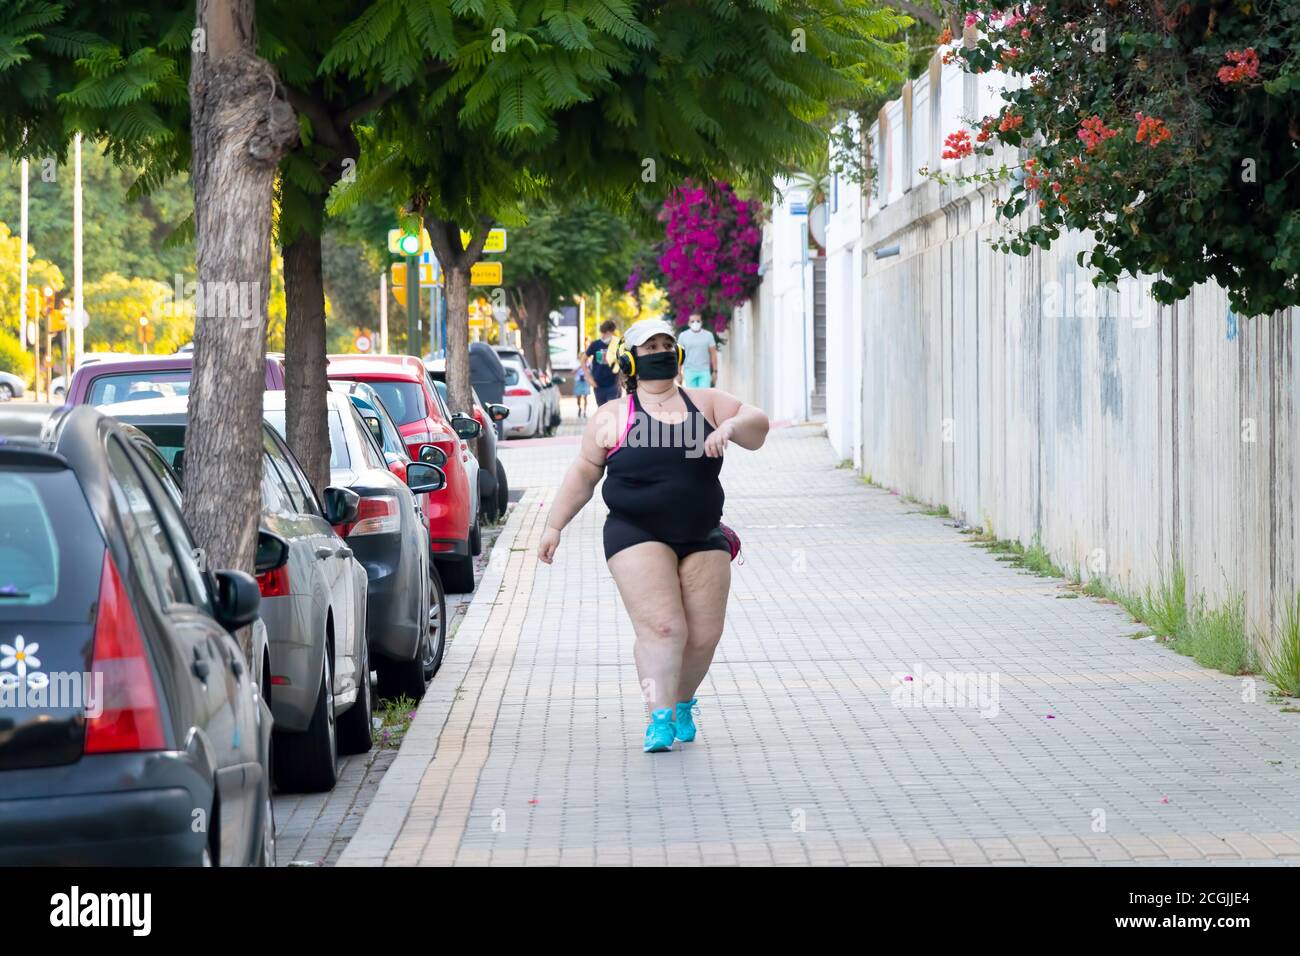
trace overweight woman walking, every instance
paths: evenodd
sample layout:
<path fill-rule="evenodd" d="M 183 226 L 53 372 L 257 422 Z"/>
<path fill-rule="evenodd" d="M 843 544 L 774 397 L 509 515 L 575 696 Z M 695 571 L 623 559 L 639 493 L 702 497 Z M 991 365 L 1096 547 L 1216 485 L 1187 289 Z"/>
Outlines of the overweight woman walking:
<path fill-rule="evenodd" d="M 564 528 L 586 504 L 604 473 L 603 497 L 609 511 L 604 530 L 605 557 L 636 631 L 634 656 L 650 718 L 643 747 L 646 752 L 670 751 L 675 740 L 690 742 L 697 736 L 692 709 L 722 633 L 730 582 L 730 562 L 739 544 L 732 532 L 720 524 L 724 495 L 719 478 L 724 452 L 730 441 L 750 450 L 761 447 L 769 429 L 768 417 L 760 410 L 714 388 L 679 388 L 675 383 L 682 355 L 670 324 L 650 318 L 630 325 L 619 344 L 617 360 L 628 395 L 601 406 L 587 424 L 579 453 L 566 474 L 551 510 L 538 553 L 543 563 L 552 563 Z"/>

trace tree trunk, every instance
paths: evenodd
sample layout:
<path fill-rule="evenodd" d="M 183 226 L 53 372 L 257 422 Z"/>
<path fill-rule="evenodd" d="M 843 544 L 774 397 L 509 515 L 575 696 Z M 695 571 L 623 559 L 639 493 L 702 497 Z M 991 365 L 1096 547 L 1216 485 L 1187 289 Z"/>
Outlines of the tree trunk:
<path fill-rule="evenodd" d="M 550 286 L 545 282 L 535 279 L 531 279 L 522 284 L 521 293 L 524 309 L 524 342 L 531 364 L 536 368 L 544 371 L 550 368 L 550 352 L 549 348 L 550 326 L 549 314 L 552 303 Z"/>
<path fill-rule="evenodd" d="M 468 346 L 468 303 L 470 283 L 470 265 L 458 265 L 444 273 L 446 277 L 447 314 L 446 371 L 451 411 L 468 411 L 472 409 L 472 401 Z"/>
<path fill-rule="evenodd" d="M 481 218 L 473 233 L 468 248 L 462 248 L 459 224 L 425 216 L 424 223 L 444 274 L 447 311 L 446 372 L 451 410 L 469 412 L 473 404 L 468 351 L 468 307 L 471 267 L 480 257 L 493 221 L 489 218 Z"/>
<path fill-rule="evenodd" d="M 286 441 L 319 494 L 329 483 L 330 444 L 326 398 L 329 387 L 326 372 L 326 323 L 320 234 L 305 228 L 283 250 L 286 303 L 286 352 L 293 357 L 286 364 Z M 308 198 L 323 205 L 325 196 L 321 195 Z"/>
<path fill-rule="evenodd" d="M 197 21 L 206 49 L 194 52 L 189 86 L 192 116 L 192 165 L 198 292 L 195 308 L 194 362 L 188 414 L 185 516 L 209 567 L 252 571 L 260 503 L 264 354 L 271 257 L 272 192 L 278 161 L 298 138 L 297 123 L 270 65 L 255 55 L 254 0 L 197 0 Z"/>

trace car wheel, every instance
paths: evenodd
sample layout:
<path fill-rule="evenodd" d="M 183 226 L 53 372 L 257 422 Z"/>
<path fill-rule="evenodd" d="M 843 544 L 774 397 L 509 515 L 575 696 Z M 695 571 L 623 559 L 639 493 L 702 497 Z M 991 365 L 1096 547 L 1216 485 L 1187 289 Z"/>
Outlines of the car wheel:
<path fill-rule="evenodd" d="M 479 556 L 482 552 L 482 544 L 481 521 L 476 519 L 470 535 L 470 551 L 473 556 Z"/>
<path fill-rule="evenodd" d="M 340 754 L 358 754 L 368 752 L 372 745 L 372 731 L 371 720 L 373 711 L 370 684 L 370 665 L 367 645 L 363 653 L 362 676 L 356 701 L 338 720 L 338 743 Z"/>
<path fill-rule="evenodd" d="M 509 498 L 509 489 L 505 470 L 502 462 L 498 459 L 496 464 L 497 478 L 496 502 L 498 518 L 502 518 L 506 515 Z"/>
<path fill-rule="evenodd" d="M 465 556 L 438 560 L 438 572 L 441 577 L 443 586 L 448 593 L 471 593 L 474 588 L 474 565 L 473 558 L 468 552 Z"/>
<path fill-rule="evenodd" d="M 429 614 L 429 625 L 426 631 L 426 644 L 422 662 L 423 676 L 426 681 L 431 680 L 440 668 L 444 655 L 446 644 L 446 630 L 447 614 L 445 593 L 441 579 L 435 570 L 431 577 L 431 583 L 433 592 Z"/>
<path fill-rule="evenodd" d="M 0 401 L 10 401 L 14 396 L 14 390 L 8 383 L 0 382 Z"/>
<path fill-rule="evenodd" d="M 276 759 L 273 766 L 277 788 L 285 792 L 323 792 L 332 789 L 337 781 L 337 731 L 332 689 L 333 683 L 333 655 L 330 644 L 326 641 L 321 682 L 311 721 L 306 732 L 276 735 Z"/>

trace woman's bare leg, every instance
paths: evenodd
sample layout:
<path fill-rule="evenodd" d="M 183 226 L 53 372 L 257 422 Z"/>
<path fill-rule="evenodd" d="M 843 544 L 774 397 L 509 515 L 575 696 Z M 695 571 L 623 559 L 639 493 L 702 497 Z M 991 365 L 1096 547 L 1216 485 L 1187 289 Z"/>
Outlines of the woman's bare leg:
<path fill-rule="evenodd" d="M 609 559 L 608 565 L 633 624 L 636 635 L 634 655 L 647 711 L 674 706 L 682 671 L 683 652 L 687 641 L 687 626 L 678 574 L 678 558 L 671 548 L 659 542 L 642 542 L 619 551 Z"/>
<path fill-rule="evenodd" d="M 692 700 L 707 673 L 723 630 L 730 583 L 730 555 L 717 549 L 691 553 L 681 560 L 678 570 L 680 592 L 687 625 L 687 639 L 675 703 Z"/>

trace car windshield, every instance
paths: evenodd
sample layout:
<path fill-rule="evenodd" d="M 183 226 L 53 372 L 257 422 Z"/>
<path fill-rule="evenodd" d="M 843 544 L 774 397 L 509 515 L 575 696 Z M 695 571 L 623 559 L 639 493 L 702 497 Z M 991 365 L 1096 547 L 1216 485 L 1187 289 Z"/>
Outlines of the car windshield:
<path fill-rule="evenodd" d="M 43 621 L 77 622 L 86 620 L 97 595 L 104 543 L 75 474 L 69 469 L 11 467 L 0 463 L 0 621 L 32 620 L 34 607 L 42 607 L 38 617 Z"/>
<path fill-rule="evenodd" d="M 88 399 L 89 404 L 97 406 L 144 399 L 181 397 L 188 396 L 192 371 L 185 369 L 173 371 L 142 371 L 98 376 L 92 381 Z"/>
<path fill-rule="evenodd" d="M 350 464 L 350 458 L 339 412 L 332 408 L 329 413 L 330 449 L 330 469 L 347 468 Z M 264 419 L 279 433 L 282 438 L 286 437 L 285 410 L 266 410 Z"/>
<path fill-rule="evenodd" d="M 368 383 L 375 389 L 389 414 L 397 424 L 404 425 L 425 419 L 427 415 L 423 390 L 418 383 L 403 381 L 372 381 Z"/>

